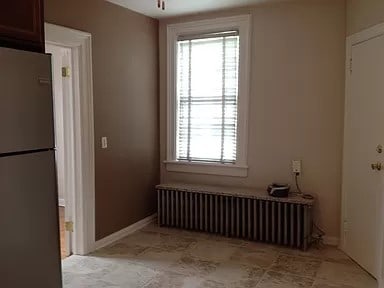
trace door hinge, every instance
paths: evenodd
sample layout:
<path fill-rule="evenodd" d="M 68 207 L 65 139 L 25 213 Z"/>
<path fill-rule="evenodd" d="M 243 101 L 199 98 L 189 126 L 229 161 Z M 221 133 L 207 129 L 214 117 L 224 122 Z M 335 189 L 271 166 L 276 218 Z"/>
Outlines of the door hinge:
<path fill-rule="evenodd" d="M 73 222 L 74 221 L 69 221 L 65 222 L 65 231 L 69 232 L 73 232 L 74 230 L 73 225 L 74 227 Z"/>
<path fill-rule="evenodd" d="M 62 77 L 70 77 L 70 72 L 71 72 L 69 67 L 62 67 Z"/>
<path fill-rule="evenodd" d="M 353 62 L 352 58 L 350 58 L 349 68 L 350 72 L 350 74 L 352 74 Z"/>

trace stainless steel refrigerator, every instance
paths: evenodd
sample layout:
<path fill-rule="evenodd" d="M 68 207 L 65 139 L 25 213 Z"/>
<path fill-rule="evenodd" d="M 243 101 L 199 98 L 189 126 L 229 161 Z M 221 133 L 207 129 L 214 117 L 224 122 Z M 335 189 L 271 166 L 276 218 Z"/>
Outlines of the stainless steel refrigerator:
<path fill-rule="evenodd" d="M 53 111 L 53 102 L 51 82 L 51 55 L 40 54 L 10 49 L 0 48 L 0 288 L 23 288 L 27 287 L 50 288 L 61 287 L 61 265 L 59 243 L 59 229 L 55 158 L 54 150 Z"/>

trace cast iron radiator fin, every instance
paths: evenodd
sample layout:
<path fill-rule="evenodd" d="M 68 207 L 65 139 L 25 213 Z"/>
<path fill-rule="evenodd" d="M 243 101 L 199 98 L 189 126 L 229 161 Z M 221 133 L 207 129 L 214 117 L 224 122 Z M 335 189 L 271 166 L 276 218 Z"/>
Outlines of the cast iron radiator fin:
<path fill-rule="evenodd" d="M 158 225 L 213 233 L 229 237 L 234 237 L 274 244 L 283 245 L 306 250 L 308 248 L 312 231 L 312 212 L 313 200 L 306 200 L 299 197 L 279 198 L 270 197 L 266 192 L 253 190 L 204 186 L 198 186 L 175 184 L 157 185 L 158 205 Z"/>

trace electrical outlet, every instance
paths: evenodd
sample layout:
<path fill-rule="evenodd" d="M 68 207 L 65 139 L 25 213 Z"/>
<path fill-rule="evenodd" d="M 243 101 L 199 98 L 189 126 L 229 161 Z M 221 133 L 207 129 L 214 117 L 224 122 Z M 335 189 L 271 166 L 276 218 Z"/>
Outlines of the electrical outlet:
<path fill-rule="evenodd" d="M 102 137 L 101 140 L 101 148 L 103 149 L 107 149 L 108 147 L 108 141 L 107 137 Z"/>
<path fill-rule="evenodd" d="M 302 169 L 301 164 L 301 160 L 293 160 L 292 163 L 292 172 L 295 174 L 300 174 Z"/>

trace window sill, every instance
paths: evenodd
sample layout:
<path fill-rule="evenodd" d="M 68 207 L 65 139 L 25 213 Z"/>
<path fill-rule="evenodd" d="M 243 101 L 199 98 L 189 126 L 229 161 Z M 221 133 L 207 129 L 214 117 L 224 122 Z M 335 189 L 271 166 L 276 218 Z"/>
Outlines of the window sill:
<path fill-rule="evenodd" d="M 248 171 L 248 166 L 236 165 L 225 164 L 203 163 L 190 162 L 174 161 L 164 161 L 167 171 L 174 172 L 179 172 L 200 174 L 215 175 L 229 176 L 238 177 L 247 177 Z"/>

